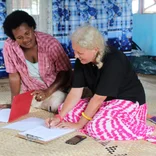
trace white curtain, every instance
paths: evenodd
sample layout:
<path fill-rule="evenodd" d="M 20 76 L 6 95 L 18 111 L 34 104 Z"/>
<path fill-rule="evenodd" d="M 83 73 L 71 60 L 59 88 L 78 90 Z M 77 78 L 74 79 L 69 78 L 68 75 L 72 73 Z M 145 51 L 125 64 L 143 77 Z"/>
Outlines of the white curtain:
<path fill-rule="evenodd" d="M 35 19 L 37 26 L 36 30 L 50 34 L 52 34 L 52 0 L 6 0 L 7 14 L 10 14 L 12 11 L 17 10 L 23 10 L 27 12 Z"/>

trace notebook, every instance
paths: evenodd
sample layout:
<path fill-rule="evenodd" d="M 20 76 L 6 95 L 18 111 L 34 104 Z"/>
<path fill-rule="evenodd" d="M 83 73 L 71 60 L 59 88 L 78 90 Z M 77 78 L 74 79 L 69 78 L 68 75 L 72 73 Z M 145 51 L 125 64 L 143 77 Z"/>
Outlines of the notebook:
<path fill-rule="evenodd" d="M 4 109 L 0 110 L 0 121 L 3 122 L 11 122 L 19 118 L 20 117 L 25 115 L 29 113 L 30 108 L 33 96 L 31 95 L 32 91 L 31 91 L 24 93 L 16 95 L 17 96 L 14 96 L 11 107 L 11 109 Z"/>
<path fill-rule="evenodd" d="M 11 129 L 19 131 L 24 131 L 34 128 L 38 126 L 45 125 L 45 120 L 41 118 L 33 117 L 28 117 L 28 118 L 14 122 L 6 125 L 1 128 Z"/>
<path fill-rule="evenodd" d="M 21 138 L 28 139 L 26 140 L 37 142 L 43 144 L 48 143 L 50 141 L 62 136 L 72 132 L 76 130 L 74 129 L 58 128 L 48 128 L 44 126 L 37 126 L 36 128 L 30 129 L 26 131 L 18 133 L 18 135 L 17 136 Z"/>
<path fill-rule="evenodd" d="M 0 109 L 0 122 L 8 122 L 11 109 L 10 108 L 6 108 L 4 109 Z"/>

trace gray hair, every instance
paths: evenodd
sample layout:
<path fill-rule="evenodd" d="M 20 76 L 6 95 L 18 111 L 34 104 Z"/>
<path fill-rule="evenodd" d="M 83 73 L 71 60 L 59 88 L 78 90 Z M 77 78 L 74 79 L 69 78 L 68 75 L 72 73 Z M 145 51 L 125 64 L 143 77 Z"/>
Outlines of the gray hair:
<path fill-rule="evenodd" d="M 96 66 L 97 66 L 99 70 L 103 65 L 102 59 L 105 54 L 105 42 L 103 37 L 101 33 L 95 28 L 89 25 L 84 25 L 86 26 L 82 26 L 77 29 L 71 36 L 71 41 L 75 43 L 84 48 L 91 49 L 91 50 L 95 48 L 98 48 L 99 49 L 98 53 L 96 57 L 96 64 L 97 62 Z"/>

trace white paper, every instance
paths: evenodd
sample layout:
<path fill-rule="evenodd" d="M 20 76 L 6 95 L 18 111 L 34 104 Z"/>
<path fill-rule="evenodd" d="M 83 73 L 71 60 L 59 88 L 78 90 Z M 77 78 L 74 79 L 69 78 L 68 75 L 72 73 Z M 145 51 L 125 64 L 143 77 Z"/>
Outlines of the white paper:
<path fill-rule="evenodd" d="M 28 131 L 20 132 L 19 134 L 24 136 L 31 135 L 35 137 L 37 137 L 40 139 L 38 140 L 45 141 L 49 141 L 62 136 L 64 135 L 72 132 L 76 130 L 72 129 L 58 128 L 50 128 L 50 129 L 44 126 L 40 126 L 36 127 L 37 128 L 26 130 Z"/>
<path fill-rule="evenodd" d="M 44 125 L 44 120 L 43 119 L 34 117 L 31 117 L 29 118 L 15 122 L 7 125 L 1 128 L 3 128 L 12 129 L 21 131 L 25 131 L 29 129 L 32 129 L 38 126 L 43 125 Z"/>
<path fill-rule="evenodd" d="M 0 112 L 0 122 L 8 122 L 10 114 L 11 109 L 9 108 L 5 108 L 7 109 L 1 109 Z"/>

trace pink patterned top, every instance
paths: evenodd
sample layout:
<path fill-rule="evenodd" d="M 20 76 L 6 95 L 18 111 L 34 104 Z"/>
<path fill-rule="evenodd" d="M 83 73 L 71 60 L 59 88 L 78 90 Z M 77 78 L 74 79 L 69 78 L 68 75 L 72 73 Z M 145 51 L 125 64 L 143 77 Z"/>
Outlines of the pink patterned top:
<path fill-rule="evenodd" d="M 16 41 L 14 41 L 9 38 L 6 40 L 4 45 L 3 52 L 6 69 L 7 73 L 14 73 L 19 72 L 20 76 L 21 76 L 22 86 L 22 91 L 24 92 L 32 90 L 46 89 L 48 87 L 55 81 L 57 74 L 61 71 L 66 71 L 72 68 L 68 57 L 64 51 L 60 43 L 53 37 L 51 35 L 36 31 L 35 33 L 36 39 L 38 46 L 38 61 L 39 71 L 41 78 L 44 82 L 44 83 L 36 79 L 29 76 L 29 74 L 25 58 L 24 53 Z"/>

